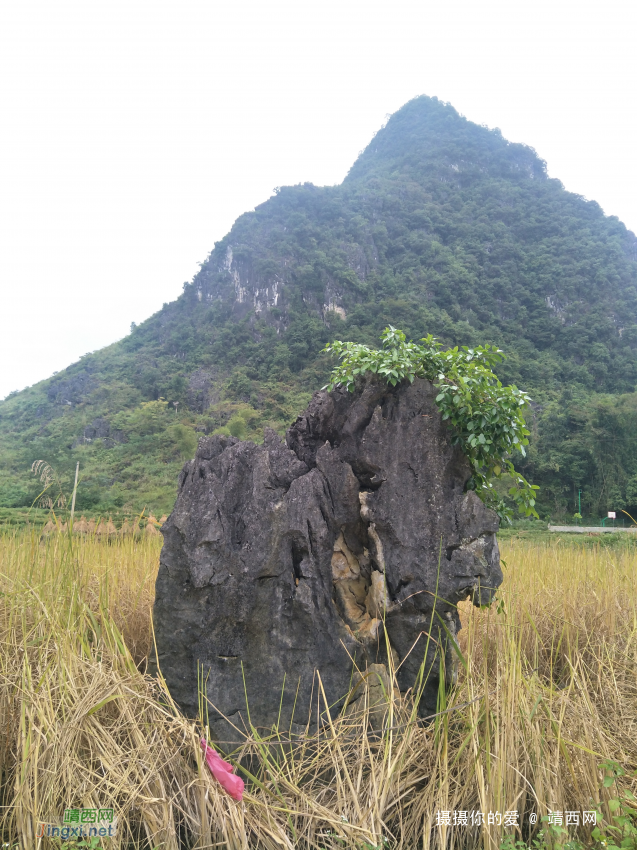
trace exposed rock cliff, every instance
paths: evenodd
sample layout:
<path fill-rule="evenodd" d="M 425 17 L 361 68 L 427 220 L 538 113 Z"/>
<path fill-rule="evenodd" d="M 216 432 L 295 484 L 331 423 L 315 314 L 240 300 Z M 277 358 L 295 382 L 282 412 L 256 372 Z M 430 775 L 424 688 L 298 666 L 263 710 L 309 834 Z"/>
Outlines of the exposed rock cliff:
<path fill-rule="evenodd" d="M 219 717 L 220 712 L 242 729 L 247 722 L 246 691 L 252 724 L 269 727 L 280 716 L 287 729 L 291 721 L 305 727 L 311 710 L 316 719 L 317 688 L 314 671 L 319 670 L 328 701 L 337 708 L 349 690 L 357 668 L 388 663 L 388 644 L 399 667 L 398 683 L 403 692 L 412 687 L 423 662 L 428 679 L 420 709 L 424 714 L 435 710 L 440 664 L 436 649 L 440 645 L 448 681 L 453 680 L 455 665 L 450 640 L 460 627 L 456 603 L 472 594 L 476 604 L 488 602 L 502 579 L 496 540 L 497 518 L 472 492 L 463 492 L 470 473 L 466 459 L 453 445 L 436 406 L 434 388 L 424 379 L 392 389 L 372 377 L 352 395 L 343 390 L 318 393 L 288 432 L 285 444 L 270 430 L 262 446 L 223 437 L 201 439 L 195 459 L 183 468 L 175 509 L 162 530 L 165 540 L 158 579 L 154 618 L 160 666 L 173 695 L 187 714 L 197 713 L 198 669 L 210 702 L 211 728 L 222 741 L 237 737 Z"/>

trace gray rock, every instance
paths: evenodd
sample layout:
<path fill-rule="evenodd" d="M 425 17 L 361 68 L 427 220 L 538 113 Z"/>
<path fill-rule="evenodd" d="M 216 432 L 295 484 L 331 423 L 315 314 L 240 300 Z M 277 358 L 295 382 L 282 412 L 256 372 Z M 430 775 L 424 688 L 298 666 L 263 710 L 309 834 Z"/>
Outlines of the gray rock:
<path fill-rule="evenodd" d="M 96 377 L 86 368 L 75 371 L 71 368 L 60 375 L 51 379 L 46 390 L 48 401 L 60 405 L 68 405 L 73 406 L 87 400 L 88 396 L 97 388 L 99 383 Z"/>
<path fill-rule="evenodd" d="M 101 439 L 106 448 L 112 448 L 116 445 L 127 441 L 124 431 L 112 428 L 107 420 L 101 417 L 95 419 L 91 424 L 85 427 L 82 436 L 77 438 L 73 444 L 73 448 L 84 444 L 88 444 L 97 439 Z"/>
<path fill-rule="evenodd" d="M 393 389 L 370 377 L 353 394 L 342 390 L 316 393 L 307 409 L 288 431 L 285 444 L 269 430 L 262 446 L 220 436 L 201 439 L 196 456 L 182 471 L 175 509 L 162 529 L 164 543 L 156 589 L 154 620 L 160 667 L 173 696 L 189 716 L 198 711 L 198 681 L 205 683 L 211 729 L 220 741 L 237 740 L 237 733 L 222 718 L 222 714 L 242 730 L 247 727 L 246 693 L 251 721 L 255 726 L 300 729 L 317 722 L 317 708 L 325 709 L 320 685 L 333 712 L 338 711 L 357 676 L 372 665 L 389 665 L 389 655 L 400 665 L 397 680 L 402 692 L 414 687 L 422 667 L 426 681 L 420 705 L 422 715 L 435 711 L 442 655 L 447 683 L 454 681 L 455 657 L 451 639 L 460 627 L 456 603 L 471 596 L 476 604 L 488 604 L 502 579 L 496 537 L 498 518 L 465 485 L 470 476 L 469 463 L 452 441 L 435 404 L 435 388 L 423 379 Z"/>
<path fill-rule="evenodd" d="M 208 370 L 203 368 L 199 368 L 190 375 L 188 383 L 187 394 L 187 404 L 190 409 L 199 413 L 203 413 L 207 411 L 209 407 L 218 402 L 220 398 L 218 387 L 218 382 L 214 370 Z"/>

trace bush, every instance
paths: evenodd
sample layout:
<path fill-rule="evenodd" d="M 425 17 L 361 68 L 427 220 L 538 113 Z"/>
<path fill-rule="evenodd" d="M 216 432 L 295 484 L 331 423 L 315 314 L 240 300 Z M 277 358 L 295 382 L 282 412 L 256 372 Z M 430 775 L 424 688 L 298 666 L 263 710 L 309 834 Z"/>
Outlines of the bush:
<path fill-rule="evenodd" d="M 235 437 L 242 440 L 245 439 L 246 433 L 246 424 L 243 418 L 235 414 L 229 422 L 227 427 L 230 434 Z"/>

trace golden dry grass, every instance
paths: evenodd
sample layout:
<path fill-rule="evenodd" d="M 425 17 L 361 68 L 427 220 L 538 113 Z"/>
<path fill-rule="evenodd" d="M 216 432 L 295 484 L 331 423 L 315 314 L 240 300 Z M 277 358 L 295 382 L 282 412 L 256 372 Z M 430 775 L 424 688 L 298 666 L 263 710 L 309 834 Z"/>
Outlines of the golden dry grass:
<path fill-rule="evenodd" d="M 164 687 L 143 672 L 150 641 L 150 610 L 161 539 L 51 536 L 42 542 L 37 533 L 0 534 L 0 758 L 4 840 L 24 848 L 55 846 L 37 838 L 39 822 L 59 822 L 65 806 L 115 806 L 120 826 L 111 847 L 341 848 L 500 848 L 506 833 L 529 841 L 528 814 L 588 809 L 599 803 L 607 820 L 611 818 L 608 802 L 619 790 L 604 787 L 603 759 L 617 760 L 627 771 L 637 767 L 637 560 L 635 550 L 512 542 L 504 546 L 505 581 L 497 604 L 486 611 L 464 606 L 459 682 L 432 725 L 418 724 L 409 699 L 390 699 L 382 735 L 371 732 L 367 709 L 353 716 L 328 718 L 321 735 L 281 747 L 272 744 L 289 737 L 286 730 L 274 730 L 270 738 L 251 737 L 230 759 L 249 766 L 251 774 L 242 804 L 232 801 L 209 775 L 198 744 L 203 727 L 180 716 Z M 479 828 L 437 826 L 437 811 L 521 812 L 522 833 L 491 823 Z M 578 831 L 577 840 L 591 844 L 589 828 Z M 619 791 L 632 781 L 622 776 Z"/>

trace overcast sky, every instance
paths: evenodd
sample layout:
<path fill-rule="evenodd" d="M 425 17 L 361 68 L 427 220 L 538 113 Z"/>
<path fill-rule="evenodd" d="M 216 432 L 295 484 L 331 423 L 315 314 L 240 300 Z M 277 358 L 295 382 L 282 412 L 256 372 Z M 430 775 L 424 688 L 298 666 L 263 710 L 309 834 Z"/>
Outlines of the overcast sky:
<path fill-rule="evenodd" d="M 4 0 L 0 8 L 0 397 L 51 375 L 86 353 L 112 343 L 177 295 L 238 215 L 269 198 L 274 187 L 308 181 L 318 185 L 337 184 L 387 116 L 417 94 L 437 95 L 475 122 L 500 128 L 507 139 L 532 145 L 567 188 L 594 200 L 637 232 L 636 3 L 623 0 L 586 1 L 444 0 L 425 2 L 358 0 L 178 0 Z"/>

